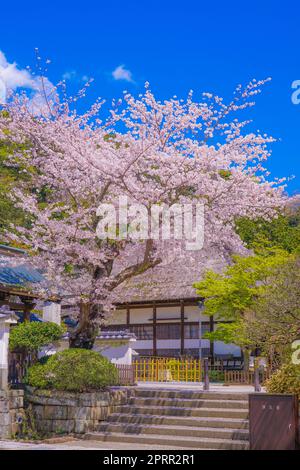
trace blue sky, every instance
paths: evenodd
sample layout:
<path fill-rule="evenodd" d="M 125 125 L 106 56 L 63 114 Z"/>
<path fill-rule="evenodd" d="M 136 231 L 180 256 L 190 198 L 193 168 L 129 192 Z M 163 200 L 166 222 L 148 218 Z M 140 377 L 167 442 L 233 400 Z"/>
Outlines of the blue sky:
<path fill-rule="evenodd" d="M 109 100 L 113 97 L 119 97 L 124 89 L 137 93 L 141 92 L 145 81 L 149 81 L 154 92 L 161 98 L 168 98 L 175 94 L 183 98 L 191 88 L 195 91 L 195 97 L 203 91 L 213 92 L 228 98 L 237 83 L 244 83 L 253 78 L 272 77 L 272 82 L 266 86 L 251 114 L 255 122 L 255 127 L 281 139 L 273 145 L 273 154 L 267 166 L 275 177 L 295 175 L 295 179 L 288 186 L 290 194 L 300 191 L 299 177 L 300 159 L 300 106 L 292 103 L 292 82 L 300 79 L 300 61 L 299 30 L 300 6 L 299 1 L 224 1 L 216 0 L 212 2 L 197 0 L 174 1 L 164 0 L 90 1 L 78 2 L 66 0 L 46 2 L 36 1 L 18 1 L 2 3 L 0 18 L 0 49 L 9 63 L 16 62 L 20 69 L 35 63 L 34 48 L 38 47 L 42 57 L 51 59 L 49 75 L 52 82 L 58 82 L 63 76 L 67 78 L 71 90 L 75 89 L 85 77 L 93 77 L 95 81 L 90 92 L 90 99 L 99 95 Z"/>

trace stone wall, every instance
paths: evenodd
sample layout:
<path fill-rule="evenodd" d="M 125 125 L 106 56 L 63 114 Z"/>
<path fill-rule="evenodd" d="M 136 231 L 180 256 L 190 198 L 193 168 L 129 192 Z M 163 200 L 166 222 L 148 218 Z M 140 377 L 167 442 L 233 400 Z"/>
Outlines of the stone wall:
<path fill-rule="evenodd" d="M 81 434 L 86 432 L 95 430 L 100 421 L 106 420 L 108 415 L 115 411 L 116 406 L 127 403 L 131 390 L 124 388 L 111 388 L 106 391 L 93 392 L 87 393 L 75 393 L 45 390 L 39 390 L 28 387 L 26 390 L 26 401 L 35 423 L 35 427 L 38 432 L 47 434 L 52 433 L 70 433 Z"/>
<path fill-rule="evenodd" d="M 25 416 L 24 411 L 24 390 L 8 390 L 6 391 L 0 390 L 0 438 L 9 438 L 14 436 L 18 434 L 20 430 Z"/>

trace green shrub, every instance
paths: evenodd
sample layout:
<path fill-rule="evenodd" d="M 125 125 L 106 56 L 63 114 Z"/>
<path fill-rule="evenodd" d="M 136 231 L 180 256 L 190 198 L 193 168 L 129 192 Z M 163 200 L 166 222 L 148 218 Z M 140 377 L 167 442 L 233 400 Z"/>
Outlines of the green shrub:
<path fill-rule="evenodd" d="M 115 366 L 98 353 L 90 350 L 80 349 L 74 348 L 65 350 L 57 353 L 50 357 L 45 364 L 38 364 L 31 367 L 28 370 L 26 381 L 29 385 L 42 389 L 53 389 L 65 391 L 83 392 L 102 389 L 108 386 L 118 384 L 118 372 Z"/>
<path fill-rule="evenodd" d="M 271 393 L 287 393 L 297 394 L 300 400 L 300 365 L 290 364 L 285 364 L 268 379 L 265 384 L 266 390 Z"/>
<path fill-rule="evenodd" d="M 213 370 L 209 370 L 209 380 L 212 382 L 224 382 L 225 376 L 224 372 L 223 371 Z"/>
<path fill-rule="evenodd" d="M 62 336 L 65 331 L 64 327 L 51 322 L 26 322 L 18 324 L 10 330 L 9 346 L 11 351 L 19 351 L 36 352 L 44 346 L 58 340 Z"/>

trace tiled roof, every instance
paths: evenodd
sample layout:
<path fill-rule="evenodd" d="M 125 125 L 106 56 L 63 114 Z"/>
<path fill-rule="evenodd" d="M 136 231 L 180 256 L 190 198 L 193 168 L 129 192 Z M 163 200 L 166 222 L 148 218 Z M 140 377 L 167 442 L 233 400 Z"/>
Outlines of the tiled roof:
<path fill-rule="evenodd" d="M 32 322 L 43 322 L 44 320 L 42 319 L 37 315 L 33 313 L 31 315 L 30 313 L 29 321 Z M 16 312 L 16 314 L 18 318 L 18 323 L 23 323 L 24 321 L 24 316 L 23 312 Z"/>
<path fill-rule="evenodd" d="M 17 286 L 24 286 L 28 283 L 37 283 L 42 281 L 43 279 L 42 275 L 36 270 L 31 267 L 27 265 L 23 265 L 12 267 L 0 265 L 0 284 Z"/>
<path fill-rule="evenodd" d="M 136 338 L 135 334 L 130 332 L 126 330 L 121 330 L 123 331 L 102 331 L 97 335 L 96 339 L 107 340 L 121 340 L 132 339 L 136 339 Z"/>
<path fill-rule="evenodd" d="M 24 287 L 28 284 L 36 284 L 42 282 L 43 280 L 42 274 L 36 269 L 32 267 L 29 263 L 24 262 L 24 255 L 26 258 L 26 254 L 23 250 L 8 246 L 2 245 L 0 243 L 0 285 L 9 286 L 19 286 Z M 20 257 L 21 255 L 20 264 L 17 263 L 16 259 Z"/>

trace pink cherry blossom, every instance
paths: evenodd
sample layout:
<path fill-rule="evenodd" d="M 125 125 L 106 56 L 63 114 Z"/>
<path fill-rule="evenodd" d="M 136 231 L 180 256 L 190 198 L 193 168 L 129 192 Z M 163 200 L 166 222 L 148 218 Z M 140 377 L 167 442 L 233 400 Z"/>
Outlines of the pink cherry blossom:
<path fill-rule="evenodd" d="M 224 255 L 243 250 L 243 245 L 233 228 L 237 217 L 273 217 L 286 202 L 282 181 L 274 182 L 269 180 L 267 170 L 262 167 L 270 155 L 270 144 L 275 139 L 258 133 L 246 131 L 248 120 L 241 121 L 237 118 L 243 109 L 250 108 L 264 81 L 253 81 L 245 87 L 238 86 L 231 103 L 227 104 L 219 97 L 205 93 L 200 101 L 194 100 L 192 91 L 184 101 L 175 97 L 164 101 L 157 100 L 146 83 L 145 92 L 137 98 L 128 93 L 111 108 L 108 117 L 100 99 L 86 112 L 81 114 L 74 109 L 77 99 L 85 95 L 85 88 L 76 98 L 59 98 L 59 87 L 39 113 L 33 112 L 28 97 L 15 94 L 6 106 L 8 112 L 0 115 L 0 138 L 13 144 L 14 152 L 8 156 L 11 165 L 22 165 L 31 177 L 26 180 L 22 179 L 12 195 L 17 205 L 25 210 L 32 218 L 31 228 L 12 227 L 8 234 L 9 239 L 27 246 L 33 264 L 43 271 L 47 282 L 41 288 L 46 293 L 67 296 L 69 302 L 102 305 L 100 317 L 116 302 L 123 283 L 166 263 L 170 254 L 179 251 L 181 262 L 173 263 L 173 278 L 184 276 L 186 271 L 182 269 L 182 243 L 172 240 L 168 243 L 157 240 L 136 241 L 130 238 L 118 241 L 101 240 L 96 236 L 97 219 L 96 212 L 100 203 L 114 203 L 121 194 L 150 208 L 152 204 L 202 202 L 205 207 L 205 250 Z M 185 257 L 195 266 L 203 259 L 203 253 L 189 252 Z M 96 321 L 99 310 L 89 315 L 89 321 Z"/>

